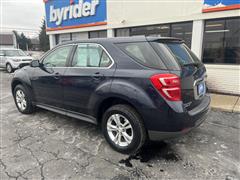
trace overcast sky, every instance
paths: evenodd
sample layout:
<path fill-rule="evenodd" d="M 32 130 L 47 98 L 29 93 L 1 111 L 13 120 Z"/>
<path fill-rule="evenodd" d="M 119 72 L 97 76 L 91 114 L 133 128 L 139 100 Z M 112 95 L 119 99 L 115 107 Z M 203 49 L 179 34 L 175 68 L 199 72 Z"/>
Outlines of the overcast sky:
<path fill-rule="evenodd" d="M 0 0 L 0 13 L 1 18 L 0 23 L 1 29 L 3 29 L 3 31 L 7 31 L 15 29 L 19 31 L 23 31 L 27 34 L 31 36 L 36 35 L 40 28 L 42 20 L 43 19 L 45 14 L 44 9 L 44 5 L 43 0 Z"/>

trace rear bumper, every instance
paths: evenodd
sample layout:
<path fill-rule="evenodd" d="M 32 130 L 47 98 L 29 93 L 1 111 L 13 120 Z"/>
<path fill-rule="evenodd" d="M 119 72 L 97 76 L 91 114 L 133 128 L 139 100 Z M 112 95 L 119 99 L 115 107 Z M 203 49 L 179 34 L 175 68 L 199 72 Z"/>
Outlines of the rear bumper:
<path fill-rule="evenodd" d="M 172 132 L 168 132 L 152 131 L 150 130 L 148 131 L 149 139 L 153 141 L 158 141 L 168 139 L 179 137 L 183 135 L 188 133 L 199 126 L 206 120 L 207 116 L 207 115 L 210 110 L 208 110 L 208 111 L 202 118 L 198 120 L 194 127 L 183 129 L 182 131 Z"/>
<path fill-rule="evenodd" d="M 169 117 L 165 123 L 165 127 L 163 130 L 161 126 L 157 129 L 151 130 L 150 128 L 148 131 L 149 139 L 155 141 L 157 141 L 171 138 L 178 137 L 187 133 L 194 129 L 203 123 L 204 119 L 205 121 L 210 110 L 210 100 L 211 102 L 210 96 L 207 95 L 199 106 L 190 111 L 181 113 L 171 112 Z"/>

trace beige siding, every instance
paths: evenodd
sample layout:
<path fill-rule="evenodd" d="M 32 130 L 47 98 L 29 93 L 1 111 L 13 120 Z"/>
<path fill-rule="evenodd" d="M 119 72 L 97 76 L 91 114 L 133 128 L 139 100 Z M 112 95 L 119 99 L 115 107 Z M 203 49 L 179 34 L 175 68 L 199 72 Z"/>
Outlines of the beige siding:
<path fill-rule="evenodd" d="M 223 11 L 208 13 L 202 13 L 203 4 L 203 0 L 186 0 L 182 1 L 178 0 L 153 0 L 149 1 L 143 0 L 109 0 L 107 3 L 107 25 L 101 26 L 81 28 L 46 32 L 49 34 L 55 34 L 74 33 L 85 32 L 80 36 L 84 39 L 87 38 L 87 32 L 97 30 L 108 29 L 108 37 L 113 37 L 113 29 L 118 28 L 130 27 L 137 26 L 155 24 L 171 23 L 185 21 L 194 21 L 192 45 L 192 49 L 198 56 L 201 60 L 202 52 L 202 45 L 204 24 L 204 20 L 217 18 L 238 17 L 240 16 L 240 9 L 235 10 Z M 240 65 L 206 65 L 208 73 L 208 84 L 210 88 L 215 91 L 227 93 L 240 94 Z M 66 39 L 65 35 L 61 35 L 60 41 Z M 79 34 L 74 35 L 74 39 L 80 37 Z"/>
<path fill-rule="evenodd" d="M 238 65 L 206 65 L 207 70 L 208 78 L 207 82 L 209 89 L 219 92 L 227 93 L 236 94 L 240 95 L 240 66 Z"/>

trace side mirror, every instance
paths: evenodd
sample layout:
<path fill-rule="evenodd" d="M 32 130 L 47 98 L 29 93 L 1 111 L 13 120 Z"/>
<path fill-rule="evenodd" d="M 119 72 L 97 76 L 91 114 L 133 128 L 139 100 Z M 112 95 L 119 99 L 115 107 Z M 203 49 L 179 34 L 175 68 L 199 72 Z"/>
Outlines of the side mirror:
<path fill-rule="evenodd" d="M 40 63 L 39 60 L 33 60 L 30 64 L 31 67 L 40 67 Z"/>

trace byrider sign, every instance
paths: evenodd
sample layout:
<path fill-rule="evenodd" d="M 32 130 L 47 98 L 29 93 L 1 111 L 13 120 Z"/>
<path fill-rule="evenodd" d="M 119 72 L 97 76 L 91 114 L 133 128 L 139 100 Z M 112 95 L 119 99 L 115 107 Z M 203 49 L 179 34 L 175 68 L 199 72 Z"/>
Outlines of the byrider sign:
<path fill-rule="evenodd" d="M 106 19 L 106 0 L 44 0 L 45 4 L 46 17 L 47 31 L 59 30 L 77 28 L 94 26 L 105 25 L 107 24 Z"/>
<path fill-rule="evenodd" d="M 204 0 L 203 12 L 205 13 L 210 12 L 222 11 L 229 10 L 240 9 L 240 0 Z"/>

